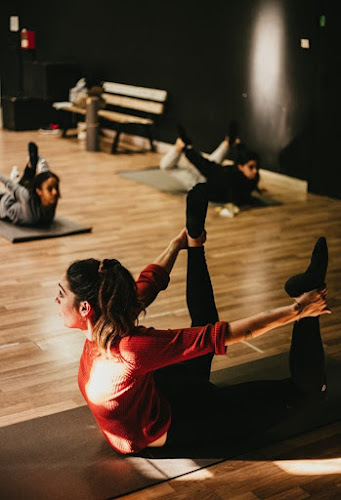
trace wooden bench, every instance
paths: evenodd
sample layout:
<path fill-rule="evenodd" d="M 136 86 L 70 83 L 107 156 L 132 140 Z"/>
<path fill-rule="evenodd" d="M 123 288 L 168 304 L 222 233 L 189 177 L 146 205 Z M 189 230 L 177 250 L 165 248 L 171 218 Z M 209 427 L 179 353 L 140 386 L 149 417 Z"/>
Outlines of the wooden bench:
<path fill-rule="evenodd" d="M 121 132 L 126 131 L 129 133 L 133 128 L 135 135 L 144 135 L 137 132 L 139 129 L 144 131 L 149 140 L 152 152 L 154 151 L 153 138 L 153 127 L 159 117 L 163 114 L 165 102 L 167 98 L 167 92 L 164 90 L 142 87 L 106 81 L 102 83 L 103 92 L 101 96 L 105 103 L 105 107 L 98 110 L 98 120 L 100 128 L 114 128 L 117 132 L 114 138 L 111 148 L 112 153 L 116 152 Z M 81 120 L 85 120 L 86 114 L 86 109 L 67 103 L 54 103 L 53 106 L 60 111 L 71 113 Z M 62 136 L 66 137 L 68 128 L 71 128 L 70 121 L 61 117 Z"/>

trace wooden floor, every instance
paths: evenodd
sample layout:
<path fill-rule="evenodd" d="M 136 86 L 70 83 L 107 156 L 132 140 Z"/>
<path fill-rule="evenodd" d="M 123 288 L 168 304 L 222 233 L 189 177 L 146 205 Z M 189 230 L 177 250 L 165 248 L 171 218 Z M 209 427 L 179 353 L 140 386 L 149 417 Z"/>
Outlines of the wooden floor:
<path fill-rule="evenodd" d="M 118 171 L 158 165 L 160 153 L 137 153 L 110 155 L 104 145 L 101 152 L 86 152 L 84 144 L 75 139 L 42 136 L 35 132 L 16 132 L 0 130 L 0 166 L 2 174 L 9 175 L 12 165 L 24 166 L 27 158 L 27 141 L 37 141 L 41 153 L 61 179 L 61 198 L 58 213 L 80 223 L 93 225 L 92 233 L 25 243 L 13 244 L 0 237 L 1 286 L 0 291 L 0 425 L 3 426 L 76 407 L 84 404 L 77 385 L 78 362 L 84 339 L 81 332 L 68 330 L 62 325 L 54 300 L 58 282 L 69 263 L 78 258 L 118 258 L 136 277 L 140 270 L 162 251 L 168 241 L 184 227 L 185 198 L 161 192 L 116 175 Z M 272 307 L 289 303 L 282 287 L 288 276 L 306 269 L 315 240 L 322 235 L 327 236 L 330 258 L 328 273 L 329 301 L 333 314 L 321 317 L 324 347 L 327 354 L 341 360 L 340 334 L 341 322 L 341 200 L 307 194 L 305 183 L 266 172 L 262 173 L 262 186 L 283 205 L 245 211 L 232 219 L 221 217 L 209 206 L 206 229 L 208 236 L 206 253 L 221 320 L 233 320 Z M 246 500 L 334 499 L 341 498 L 341 425 L 337 423 L 296 438 L 262 449 L 252 455 L 225 462 L 124 497 L 128 499 L 223 499 Z M 175 264 L 170 286 L 149 309 L 144 324 L 161 328 L 185 326 L 189 324 L 185 301 L 185 273 L 186 259 L 183 253 Z M 227 355 L 214 360 L 214 370 L 287 351 L 290 341 L 290 325 L 248 343 L 237 344 L 229 349 Z"/>

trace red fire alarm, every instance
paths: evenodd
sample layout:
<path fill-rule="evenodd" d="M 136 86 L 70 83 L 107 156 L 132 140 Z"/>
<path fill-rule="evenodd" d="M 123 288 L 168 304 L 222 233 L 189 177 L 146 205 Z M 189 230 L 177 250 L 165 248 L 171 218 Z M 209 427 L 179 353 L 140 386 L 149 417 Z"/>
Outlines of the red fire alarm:
<path fill-rule="evenodd" d="M 28 30 L 24 28 L 21 31 L 21 48 L 24 49 L 35 49 L 35 31 L 29 30 Z"/>

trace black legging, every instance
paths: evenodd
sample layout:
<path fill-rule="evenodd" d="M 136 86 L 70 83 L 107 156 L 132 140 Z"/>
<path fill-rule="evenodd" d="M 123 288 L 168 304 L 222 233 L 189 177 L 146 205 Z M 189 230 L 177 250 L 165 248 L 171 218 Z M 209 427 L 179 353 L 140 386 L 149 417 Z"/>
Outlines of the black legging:
<path fill-rule="evenodd" d="M 18 183 L 23 186 L 29 189 L 36 174 L 36 166 L 33 168 L 28 165 L 25 166 L 24 172 Z"/>
<path fill-rule="evenodd" d="M 156 382 L 160 390 L 164 392 L 170 401 L 172 409 L 172 422 L 169 430 L 165 451 L 171 447 L 195 446 L 204 447 L 210 444 L 216 449 L 217 445 L 226 445 L 241 437 L 249 438 L 255 435 L 260 436 L 261 432 L 280 420 L 290 407 L 306 399 L 319 398 L 321 394 L 321 388 L 325 383 L 324 356 L 319 327 L 319 318 L 304 318 L 294 324 L 289 359 L 291 377 L 284 380 L 265 380 L 234 385 L 223 389 L 212 386 L 209 382 L 209 375 L 213 354 L 203 356 L 159 370 L 155 373 Z M 200 326 L 218 321 L 218 315 L 214 300 L 214 296 L 203 247 L 188 248 L 187 289 L 187 303 L 193 326 Z"/>
<path fill-rule="evenodd" d="M 224 167 L 214 162 L 209 160 L 192 148 L 186 149 L 185 154 L 187 158 L 200 172 L 206 179 L 208 188 L 208 197 L 210 201 L 225 203 L 226 202 L 236 202 L 235 196 L 234 182 L 232 170 L 231 168 Z"/>
<path fill-rule="evenodd" d="M 256 189 L 259 181 L 259 172 L 257 172 L 255 179 L 247 179 L 242 172 L 240 172 L 236 166 L 225 167 L 209 160 L 192 148 L 188 148 L 185 152 L 186 157 L 200 172 L 207 179 L 208 195 L 209 200 L 214 202 L 223 203 L 231 202 L 237 205 L 256 204 L 256 199 L 251 196 L 252 191 Z"/>
<path fill-rule="evenodd" d="M 204 247 L 188 248 L 186 296 L 188 310 L 191 318 L 191 326 L 203 326 L 216 323 L 219 319 L 216 307 L 212 285 L 205 258 Z M 208 381 L 210 377 L 211 365 L 214 354 L 212 353 L 187 361 L 183 363 L 192 374 L 192 377 L 204 381 Z"/>

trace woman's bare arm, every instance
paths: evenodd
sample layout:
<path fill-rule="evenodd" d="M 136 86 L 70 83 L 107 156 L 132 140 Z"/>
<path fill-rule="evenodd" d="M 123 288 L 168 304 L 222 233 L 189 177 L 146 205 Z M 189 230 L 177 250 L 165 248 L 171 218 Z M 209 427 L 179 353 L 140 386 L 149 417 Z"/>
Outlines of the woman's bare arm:
<path fill-rule="evenodd" d="M 177 237 L 170 241 L 170 242 L 166 248 L 152 263 L 164 268 L 169 275 L 173 267 L 177 258 L 179 251 L 187 247 L 187 232 L 184 228 Z"/>
<path fill-rule="evenodd" d="M 229 325 L 229 330 L 226 336 L 225 345 L 229 345 L 253 338 L 257 337 L 273 329 L 283 325 L 297 321 L 305 317 L 315 317 L 324 314 L 330 314 L 331 312 L 328 308 L 326 302 L 326 289 L 321 290 L 313 290 L 303 294 L 295 300 L 293 304 L 277 308 L 267 311 L 242 319 L 230 322 Z"/>

